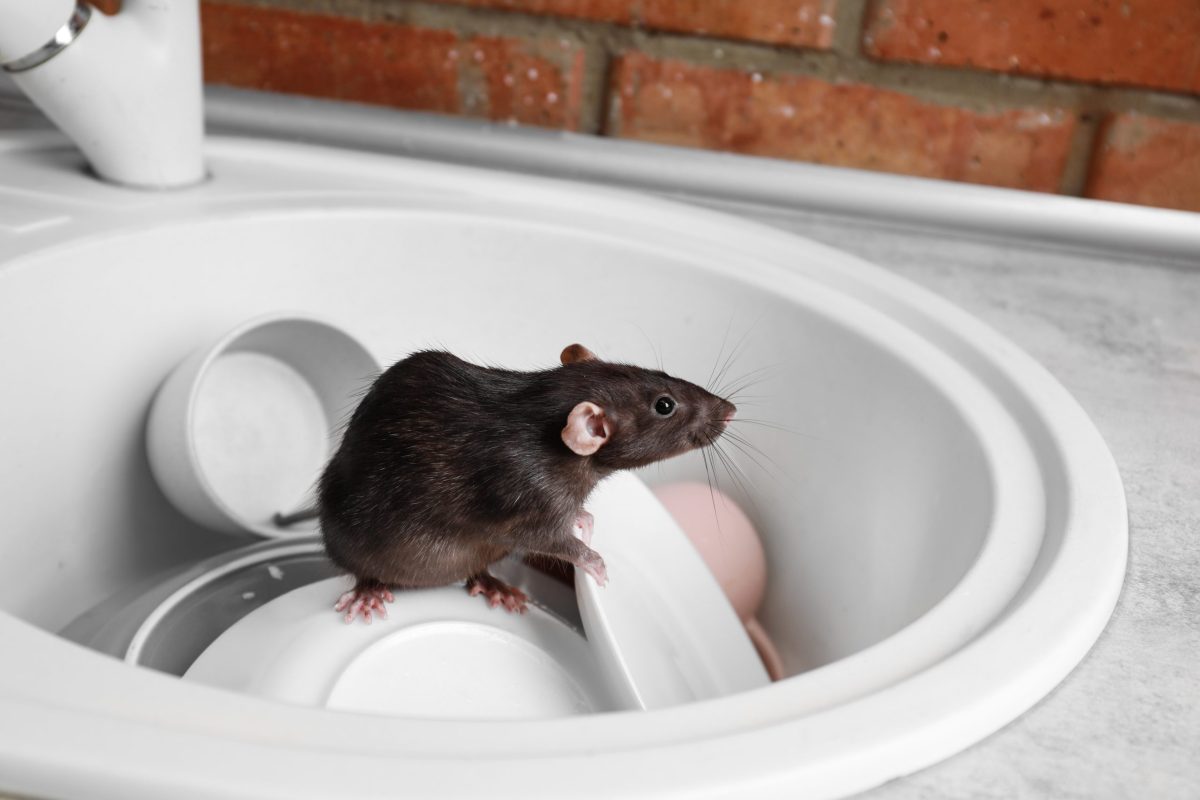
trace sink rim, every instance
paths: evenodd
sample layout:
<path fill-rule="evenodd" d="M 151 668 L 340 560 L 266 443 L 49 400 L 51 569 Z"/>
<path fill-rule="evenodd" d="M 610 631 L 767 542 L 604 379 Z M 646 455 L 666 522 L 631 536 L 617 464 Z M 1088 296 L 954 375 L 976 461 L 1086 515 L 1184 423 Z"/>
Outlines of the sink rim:
<path fill-rule="evenodd" d="M 653 758 L 639 763 L 688 763 L 688 785 L 724 780 L 733 785 L 747 777 L 747 764 L 763 763 L 765 749 L 773 757 L 763 768 L 773 777 L 819 774 L 822 755 L 846 778 L 840 785 L 867 788 L 881 779 L 937 761 L 996 729 L 1000 725 L 971 720 L 959 702 L 949 703 L 944 690 L 947 670 L 960 677 L 959 686 L 978 683 L 1013 644 L 1024 638 L 1019 629 L 1033 621 L 1045 622 L 1046 613 L 1035 601 L 1056 593 L 1051 585 L 1064 582 L 1063 563 L 1076 572 L 1098 562 L 1106 569 L 1082 572 L 1093 591 L 1090 603 L 1083 603 L 1077 594 L 1057 607 L 1059 618 L 1074 617 L 1078 623 L 1068 637 L 1057 631 L 1041 654 L 1025 663 L 1024 686 L 988 684 L 972 697 L 993 717 L 1009 720 L 1039 699 L 1073 667 L 1098 636 L 1115 603 L 1124 571 L 1126 538 L 1124 498 L 1116 468 L 1097 431 L 1073 399 L 1042 368 L 999 335 L 936 296 L 849 255 L 753 223 L 634 194 L 588 187 L 573 188 L 545 179 L 505 178 L 464 168 L 392 163 L 400 160 L 331 151 L 336 158 L 374 163 L 376 171 L 386 165 L 402 172 L 440 173 L 449 170 L 477 182 L 518 180 L 549 194 L 549 201 L 562 194 L 601 195 L 618 201 L 641 219 L 683 218 L 684 223 L 698 216 L 713 225 L 755 230 L 759 243 L 773 245 L 766 250 L 785 252 L 798 241 L 824 254 L 843 272 L 826 276 L 831 291 L 858 290 L 862 295 L 888 301 L 889 317 L 906 326 L 915 323 L 939 350 L 946 347 L 993 372 L 993 378 L 1011 382 L 1010 389 L 1036 411 L 1049 412 L 1034 423 L 1055 422 L 1045 428 L 1068 481 L 1066 488 L 1074 502 L 1063 532 L 1063 539 L 1046 575 L 988 630 L 934 666 L 884 690 L 836 708 L 795 719 L 775 719 L 778 715 L 761 716 L 762 707 L 781 705 L 779 694 L 790 687 L 780 684 L 749 694 L 764 697 L 753 718 L 734 730 L 722 729 L 705 738 L 702 715 L 727 719 L 745 715 L 747 694 L 642 715 L 639 728 L 664 727 L 649 717 L 672 717 L 668 724 L 686 733 L 683 738 L 648 746 L 621 736 L 622 714 L 571 721 L 565 724 L 593 724 L 597 728 L 609 728 L 609 748 L 590 738 L 582 750 L 570 740 L 573 730 L 549 730 L 542 743 L 555 739 L 566 748 L 554 754 L 539 752 L 537 760 L 582 761 L 594 769 L 597 763 L 581 753 L 588 752 L 619 760 Z M 10 636 L 13 643 L 94 670 L 108 680 L 137 694 L 139 685 L 155 684 L 154 693 L 192 688 L 158 683 L 160 677 L 136 673 L 121 675 L 96 654 L 68 651 L 70 645 L 7 614 L 0 614 L 0 636 Z M 98 733 L 114 722 L 94 702 L 76 693 L 77 710 L 66 713 L 74 724 Z M 930 688 L 936 701 L 925 704 L 926 721 L 914 736 L 908 723 L 897 723 L 906 695 Z M 1107 543 L 1120 551 L 1106 553 L 1107 563 L 1088 547 L 1087 528 L 1109 529 Z M 238 706 L 254 714 L 299 720 L 294 709 L 256 708 L 251 698 L 237 697 Z M 510 752 L 488 762 L 488 767 L 518 778 L 511 766 L 528 762 Z M 49 713 L 49 706 L 14 700 L 14 719 L 33 720 L 37 708 Z M 778 748 L 782 742 L 804 742 L 804 752 L 791 752 L 792 763 L 780 769 Z M 437 758 L 463 757 L 462 734 L 446 738 L 449 748 Z M 248 149 L 244 144 L 219 142 L 210 149 L 226 156 Z M 10 735 L 1 733 L 0 764 L 14 751 Z M 216 742 L 207 736 L 207 747 L 238 747 L 237 738 Z M 314 747 L 318 742 L 285 735 L 294 747 Z M 430 723 L 421 722 L 421 738 L 426 747 L 430 746 Z M 916 739 L 928 748 L 919 759 L 911 753 Z M 219 701 L 207 696 L 193 698 L 199 705 L 210 707 Z M 680 748 L 670 746 L 685 741 L 692 745 L 678 762 Z M 799 273 L 776 266 L 775 272 L 796 279 Z M 529 723 L 543 729 L 557 729 L 560 723 Z M 430 764 L 416 760 L 405 768 L 424 769 Z M 166 739 L 162 732 L 152 726 L 142 731 Z M 171 729 L 171 735 L 191 738 L 184 729 Z M 388 758 L 368 760 L 386 762 L 399 754 L 389 748 Z M 1091 501 L 1081 511 L 1077 501 L 1083 496 Z M 629 779 L 629 774 L 605 775 L 614 780 Z M 296 146 L 268 143 L 276 151 Z M 733 759 L 721 747 L 736 749 L 738 757 Z M 415 756 L 411 740 L 403 754 Z M 838 751 L 853 742 L 853 753 Z M 1071 604 L 1074 614 L 1067 614 L 1061 606 Z M 28 665 L 23 662 L 16 665 L 18 675 Z M 947 736 L 947 729 L 956 729 L 957 737 Z M 386 729 L 371 727 L 382 736 Z M 514 738 L 533 731 L 520 730 Z M 730 770 L 731 760 L 741 765 Z M 26 676 L 36 682 L 36 672 Z"/>

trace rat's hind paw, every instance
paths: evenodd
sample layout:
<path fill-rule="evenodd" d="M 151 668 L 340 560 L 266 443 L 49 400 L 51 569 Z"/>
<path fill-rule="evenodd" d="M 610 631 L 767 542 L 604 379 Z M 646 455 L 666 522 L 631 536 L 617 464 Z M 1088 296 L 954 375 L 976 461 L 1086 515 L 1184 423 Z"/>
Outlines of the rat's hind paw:
<path fill-rule="evenodd" d="M 372 621 L 372 615 L 376 614 L 382 619 L 388 617 L 385 602 L 393 602 L 394 596 L 387 586 L 376 581 L 359 580 L 353 589 L 341 595 L 333 609 L 338 612 L 345 612 L 344 622 L 350 623 L 359 615 L 369 625 Z"/>
<path fill-rule="evenodd" d="M 493 608 L 501 605 L 510 612 L 526 614 L 528 597 L 525 593 L 515 587 L 509 585 L 486 572 L 482 572 L 467 579 L 466 586 L 469 596 L 483 595 L 489 606 Z"/>

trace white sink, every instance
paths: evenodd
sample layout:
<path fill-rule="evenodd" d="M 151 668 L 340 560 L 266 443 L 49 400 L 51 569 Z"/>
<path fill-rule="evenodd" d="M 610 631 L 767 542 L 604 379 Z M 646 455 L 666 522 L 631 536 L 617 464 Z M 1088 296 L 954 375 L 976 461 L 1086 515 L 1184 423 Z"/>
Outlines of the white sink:
<path fill-rule="evenodd" d="M 108 187 L 83 174 L 80 156 L 56 138 L 0 138 L 0 361 L 4 366 L 0 526 L 0 788 L 45 795 L 177 796 L 185 792 L 298 797 L 359 792 L 477 796 L 479 779 L 500 796 L 843 796 L 943 759 L 1005 725 L 1049 692 L 1082 658 L 1107 621 L 1122 583 L 1127 541 L 1124 495 L 1111 457 L 1086 415 L 1043 369 L 997 334 L 938 298 L 844 253 L 742 220 L 642 196 L 508 174 L 283 144 L 217 139 L 208 142 L 209 184 L 186 192 L 144 193 Z M 599 714 L 562 720 L 490 723 L 374 717 L 288 706 L 199 686 L 117 662 L 57 638 L 53 632 L 111 595 L 160 571 L 242 543 L 193 527 L 164 501 L 148 473 L 142 432 L 153 391 L 180 358 L 247 318 L 290 309 L 344 322 L 386 364 L 420 347 L 442 346 L 472 360 L 518 368 L 550 367 L 564 345 L 578 340 L 608 359 L 654 364 L 700 383 L 736 344 L 733 374 L 761 373 L 741 416 L 771 423 L 741 429 L 764 455 L 741 459 L 749 496 L 721 476 L 755 521 L 769 558 L 769 584 L 762 616 L 791 676 L 764 689 L 659 711 Z M 705 477 L 699 457 L 685 457 L 643 474 L 649 482 Z"/>

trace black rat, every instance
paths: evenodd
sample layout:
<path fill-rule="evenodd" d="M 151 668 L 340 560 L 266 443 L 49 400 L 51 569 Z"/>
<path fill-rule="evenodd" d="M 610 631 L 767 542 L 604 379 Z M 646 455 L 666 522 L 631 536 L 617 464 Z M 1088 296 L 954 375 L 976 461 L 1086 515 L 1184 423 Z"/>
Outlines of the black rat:
<path fill-rule="evenodd" d="M 470 595 L 483 594 L 489 605 L 524 612 L 526 594 L 490 575 L 487 566 L 514 551 L 556 557 L 583 569 L 602 586 L 607 580 L 603 558 L 589 546 L 593 521 L 582 505 L 596 484 L 614 471 L 639 467 L 713 443 L 736 413 L 735 405 L 693 384 L 654 370 L 599 360 L 586 348 L 575 343 L 561 351 L 561 366 L 543 371 L 524 372 L 477 366 L 443 351 L 419 351 L 393 365 L 376 380 L 351 416 L 340 445 L 319 481 L 318 508 L 327 553 L 334 563 L 356 577 L 357 583 L 334 607 L 350 622 L 359 614 L 370 623 L 373 612 L 386 617 L 384 602 L 394 599 L 389 587 L 409 588 L 439 586 L 465 580 Z"/>

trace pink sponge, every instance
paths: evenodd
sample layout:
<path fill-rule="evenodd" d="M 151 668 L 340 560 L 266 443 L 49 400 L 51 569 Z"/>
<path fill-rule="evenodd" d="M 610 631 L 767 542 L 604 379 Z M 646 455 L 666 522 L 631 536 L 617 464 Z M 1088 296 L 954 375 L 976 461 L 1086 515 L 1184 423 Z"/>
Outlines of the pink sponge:
<path fill-rule="evenodd" d="M 746 627 L 772 679 L 777 680 L 783 676 L 783 667 L 777 651 L 755 617 L 765 592 L 767 571 L 764 550 L 751 522 L 744 512 L 723 493 L 699 482 L 680 482 L 654 487 L 654 493 L 688 536 L 715 577 Z"/>

